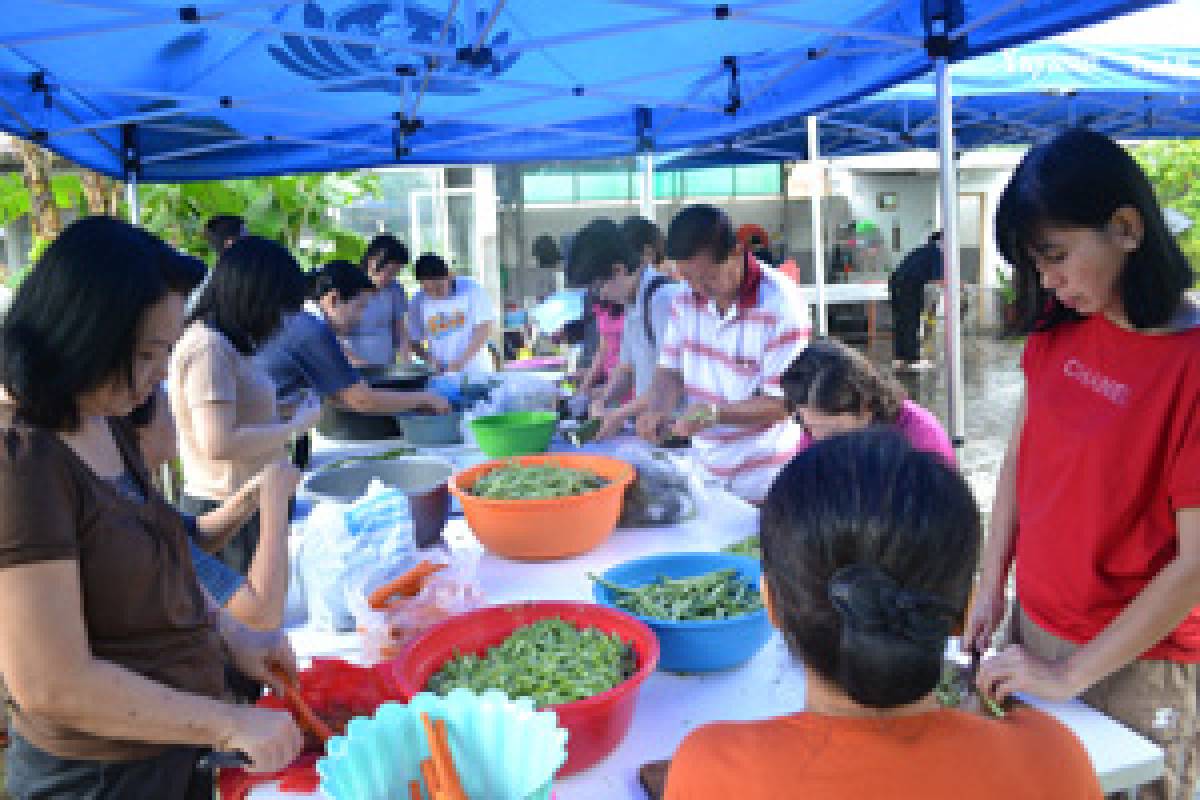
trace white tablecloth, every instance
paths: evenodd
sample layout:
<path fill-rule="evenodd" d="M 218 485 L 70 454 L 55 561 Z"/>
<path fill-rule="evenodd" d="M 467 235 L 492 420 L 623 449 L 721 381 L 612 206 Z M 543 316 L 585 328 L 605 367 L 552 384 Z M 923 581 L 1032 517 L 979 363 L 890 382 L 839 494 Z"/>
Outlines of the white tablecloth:
<path fill-rule="evenodd" d="M 591 770 L 556 783 L 558 800 L 619 800 L 645 797 L 635 776 L 639 766 L 651 760 L 668 758 L 688 731 L 708 721 L 767 718 L 804 709 L 804 670 L 791 659 L 781 638 L 776 634 L 750 662 L 735 670 L 717 674 L 685 676 L 656 672 L 643 686 L 630 732 L 615 752 Z M 480 561 L 480 582 L 489 603 L 545 599 L 591 601 L 591 586 L 586 573 L 599 572 L 624 561 L 652 553 L 719 549 L 757 531 L 757 511 L 728 495 L 717 493 L 696 520 L 671 528 L 619 530 L 592 552 L 564 561 L 545 563 L 518 563 L 486 555 Z M 1128 789 L 1158 777 L 1164 768 L 1161 749 L 1105 716 L 1076 702 L 1059 704 L 1035 703 L 1071 728 L 1087 748 L 1106 792 Z M 359 656 L 357 634 L 332 634 L 300 628 L 289 632 L 298 656 L 332 655 L 354 660 Z M 450 520 L 445 535 L 452 547 L 479 547 L 462 518 Z M 264 787 L 251 794 L 251 800 L 310 800 Z M 607 449 L 603 444 L 588 449 Z"/>

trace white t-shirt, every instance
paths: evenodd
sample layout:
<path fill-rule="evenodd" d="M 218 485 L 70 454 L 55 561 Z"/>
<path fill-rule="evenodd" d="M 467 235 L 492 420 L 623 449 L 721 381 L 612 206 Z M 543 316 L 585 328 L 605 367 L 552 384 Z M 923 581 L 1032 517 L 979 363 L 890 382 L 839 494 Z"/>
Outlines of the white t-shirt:
<path fill-rule="evenodd" d="M 468 346 L 473 331 L 478 325 L 494 321 L 495 315 L 491 300 L 481 285 L 468 277 L 454 277 L 450 295 L 445 298 L 433 298 L 420 291 L 412 299 L 407 317 L 410 340 L 427 342 L 431 356 L 441 365 L 446 365 L 460 358 Z M 464 371 L 473 372 L 492 372 L 494 367 L 486 345 L 474 357 Z"/>
<path fill-rule="evenodd" d="M 633 304 L 627 308 L 619 362 L 634 369 L 635 396 L 641 396 L 650 389 L 658 362 L 659 350 L 665 336 L 673 302 L 678 295 L 687 289 L 684 284 L 678 282 L 660 283 L 667 276 L 655 267 L 649 265 L 644 268 Z M 643 307 L 648 287 L 656 280 L 660 281 L 658 287 L 650 296 L 649 310 Z M 655 338 L 653 342 L 647 337 L 645 317 L 648 312 L 650 316 L 650 326 Z"/>

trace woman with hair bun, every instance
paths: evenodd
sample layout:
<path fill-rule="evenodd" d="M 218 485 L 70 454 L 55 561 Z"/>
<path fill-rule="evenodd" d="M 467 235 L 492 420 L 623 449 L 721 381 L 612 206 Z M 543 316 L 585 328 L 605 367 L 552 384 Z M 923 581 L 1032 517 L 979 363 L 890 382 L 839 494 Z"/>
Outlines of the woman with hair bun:
<path fill-rule="evenodd" d="M 1000 720 L 938 705 L 934 692 L 942 671 L 947 638 L 965 614 L 980 543 L 980 516 L 965 480 L 940 457 L 913 449 L 897 432 L 876 430 L 847 433 L 811 445 L 783 469 L 767 495 L 762 513 L 763 594 L 772 621 L 806 671 L 806 711 L 766 720 L 709 724 L 691 733 L 681 745 L 668 772 L 667 800 L 802 798 L 817 800 L 873 798 L 937 800 L 1020 798 L 1054 800 L 1102 797 L 1098 782 L 1082 745 L 1056 720 L 1029 707 L 1017 707 Z"/>

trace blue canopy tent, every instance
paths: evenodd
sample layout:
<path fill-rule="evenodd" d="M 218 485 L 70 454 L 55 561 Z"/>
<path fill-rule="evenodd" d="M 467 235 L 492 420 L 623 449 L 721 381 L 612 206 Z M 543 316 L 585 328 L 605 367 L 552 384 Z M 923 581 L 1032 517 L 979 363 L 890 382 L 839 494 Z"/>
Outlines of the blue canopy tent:
<path fill-rule="evenodd" d="M 944 194 L 953 198 L 948 63 L 1072 29 L 1156 3 L 1152 0 L 751 0 L 730 3 L 695 0 L 274 0 L 13 0 L 0 20 L 0 127 L 97 171 L 127 180 L 136 195 L 137 181 L 169 182 L 416 163 L 475 163 L 599 157 L 693 147 L 856 100 L 924 73 L 933 61 L 937 73 Z M 949 337 L 951 432 L 962 437 L 961 364 L 954 337 Z M 957 245 L 950 225 L 947 272 L 953 317 L 957 321 Z"/>
<path fill-rule="evenodd" d="M 1069 29 L 1149 4 L 1150 0 L 843 0 L 837 3 L 760 0 L 723 4 L 690 0 L 400 0 L 219 0 L 191 3 L 156 0 L 21 0 L 7 4 L 0 31 L 0 128 L 43 144 L 80 164 L 118 178 L 134 172 L 140 181 L 178 181 L 410 163 L 467 163 L 608 157 L 651 148 L 659 152 L 727 138 L 735 133 L 846 103 L 928 71 L 930 44 L 956 60 Z"/>
<path fill-rule="evenodd" d="M 1156 138 L 1200 135 L 1200 48 L 1143 45 L 1117 46 L 1038 42 L 954 64 L 954 130 L 956 147 L 963 150 L 989 145 L 1032 143 L 1046 138 L 1067 126 L 1084 125 L 1119 138 Z M 935 85 L 930 77 L 903 84 L 819 115 L 820 152 L 826 157 L 936 148 L 937 115 Z M 714 145 L 700 147 L 677 157 L 660 161 L 659 168 L 668 170 L 809 157 L 806 118 L 749 130 Z"/>

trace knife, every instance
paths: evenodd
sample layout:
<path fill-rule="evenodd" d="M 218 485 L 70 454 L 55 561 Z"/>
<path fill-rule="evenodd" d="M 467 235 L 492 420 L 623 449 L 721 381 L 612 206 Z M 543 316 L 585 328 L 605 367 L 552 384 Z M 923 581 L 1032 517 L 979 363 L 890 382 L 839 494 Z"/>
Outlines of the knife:
<path fill-rule="evenodd" d="M 981 660 L 980 654 L 974 649 L 971 653 L 969 666 L 962 674 L 960 686 L 963 698 L 973 693 L 978 697 L 985 710 L 992 716 L 998 718 L 1003 718 L 1006 713 L 1001 705 L 977 687 L 977 676 Z"/>
<path fill-rule="evenodd" d="M 565 436 L 570 443 L 576 447 L 580 447 L 589 442 L 595 439 L 601 428 L 603 423 L 602 419 L 596 418 L 589 418 L 581 423 L 575 428 L 566 431 Z"/>
<path fill-rule="evenodd" d="M 204 771 L 212 771 L 224 769 L 238 768 L 248 766 L 251 762 L 248 756 L 244 753 L 239 751 L 229 752 L 211 751 L 200 758 L 196 764 L 196 769 Z"/>
<path fill-rule="evenodd" d="M 969 663 L 966 669 L 960 672 L 959 683 L 960 695 L 965 698 L 973 694 L 979 694 L 976 685 L 976 679 L 981 659 L 977 651 L 971 650 Z"/>

